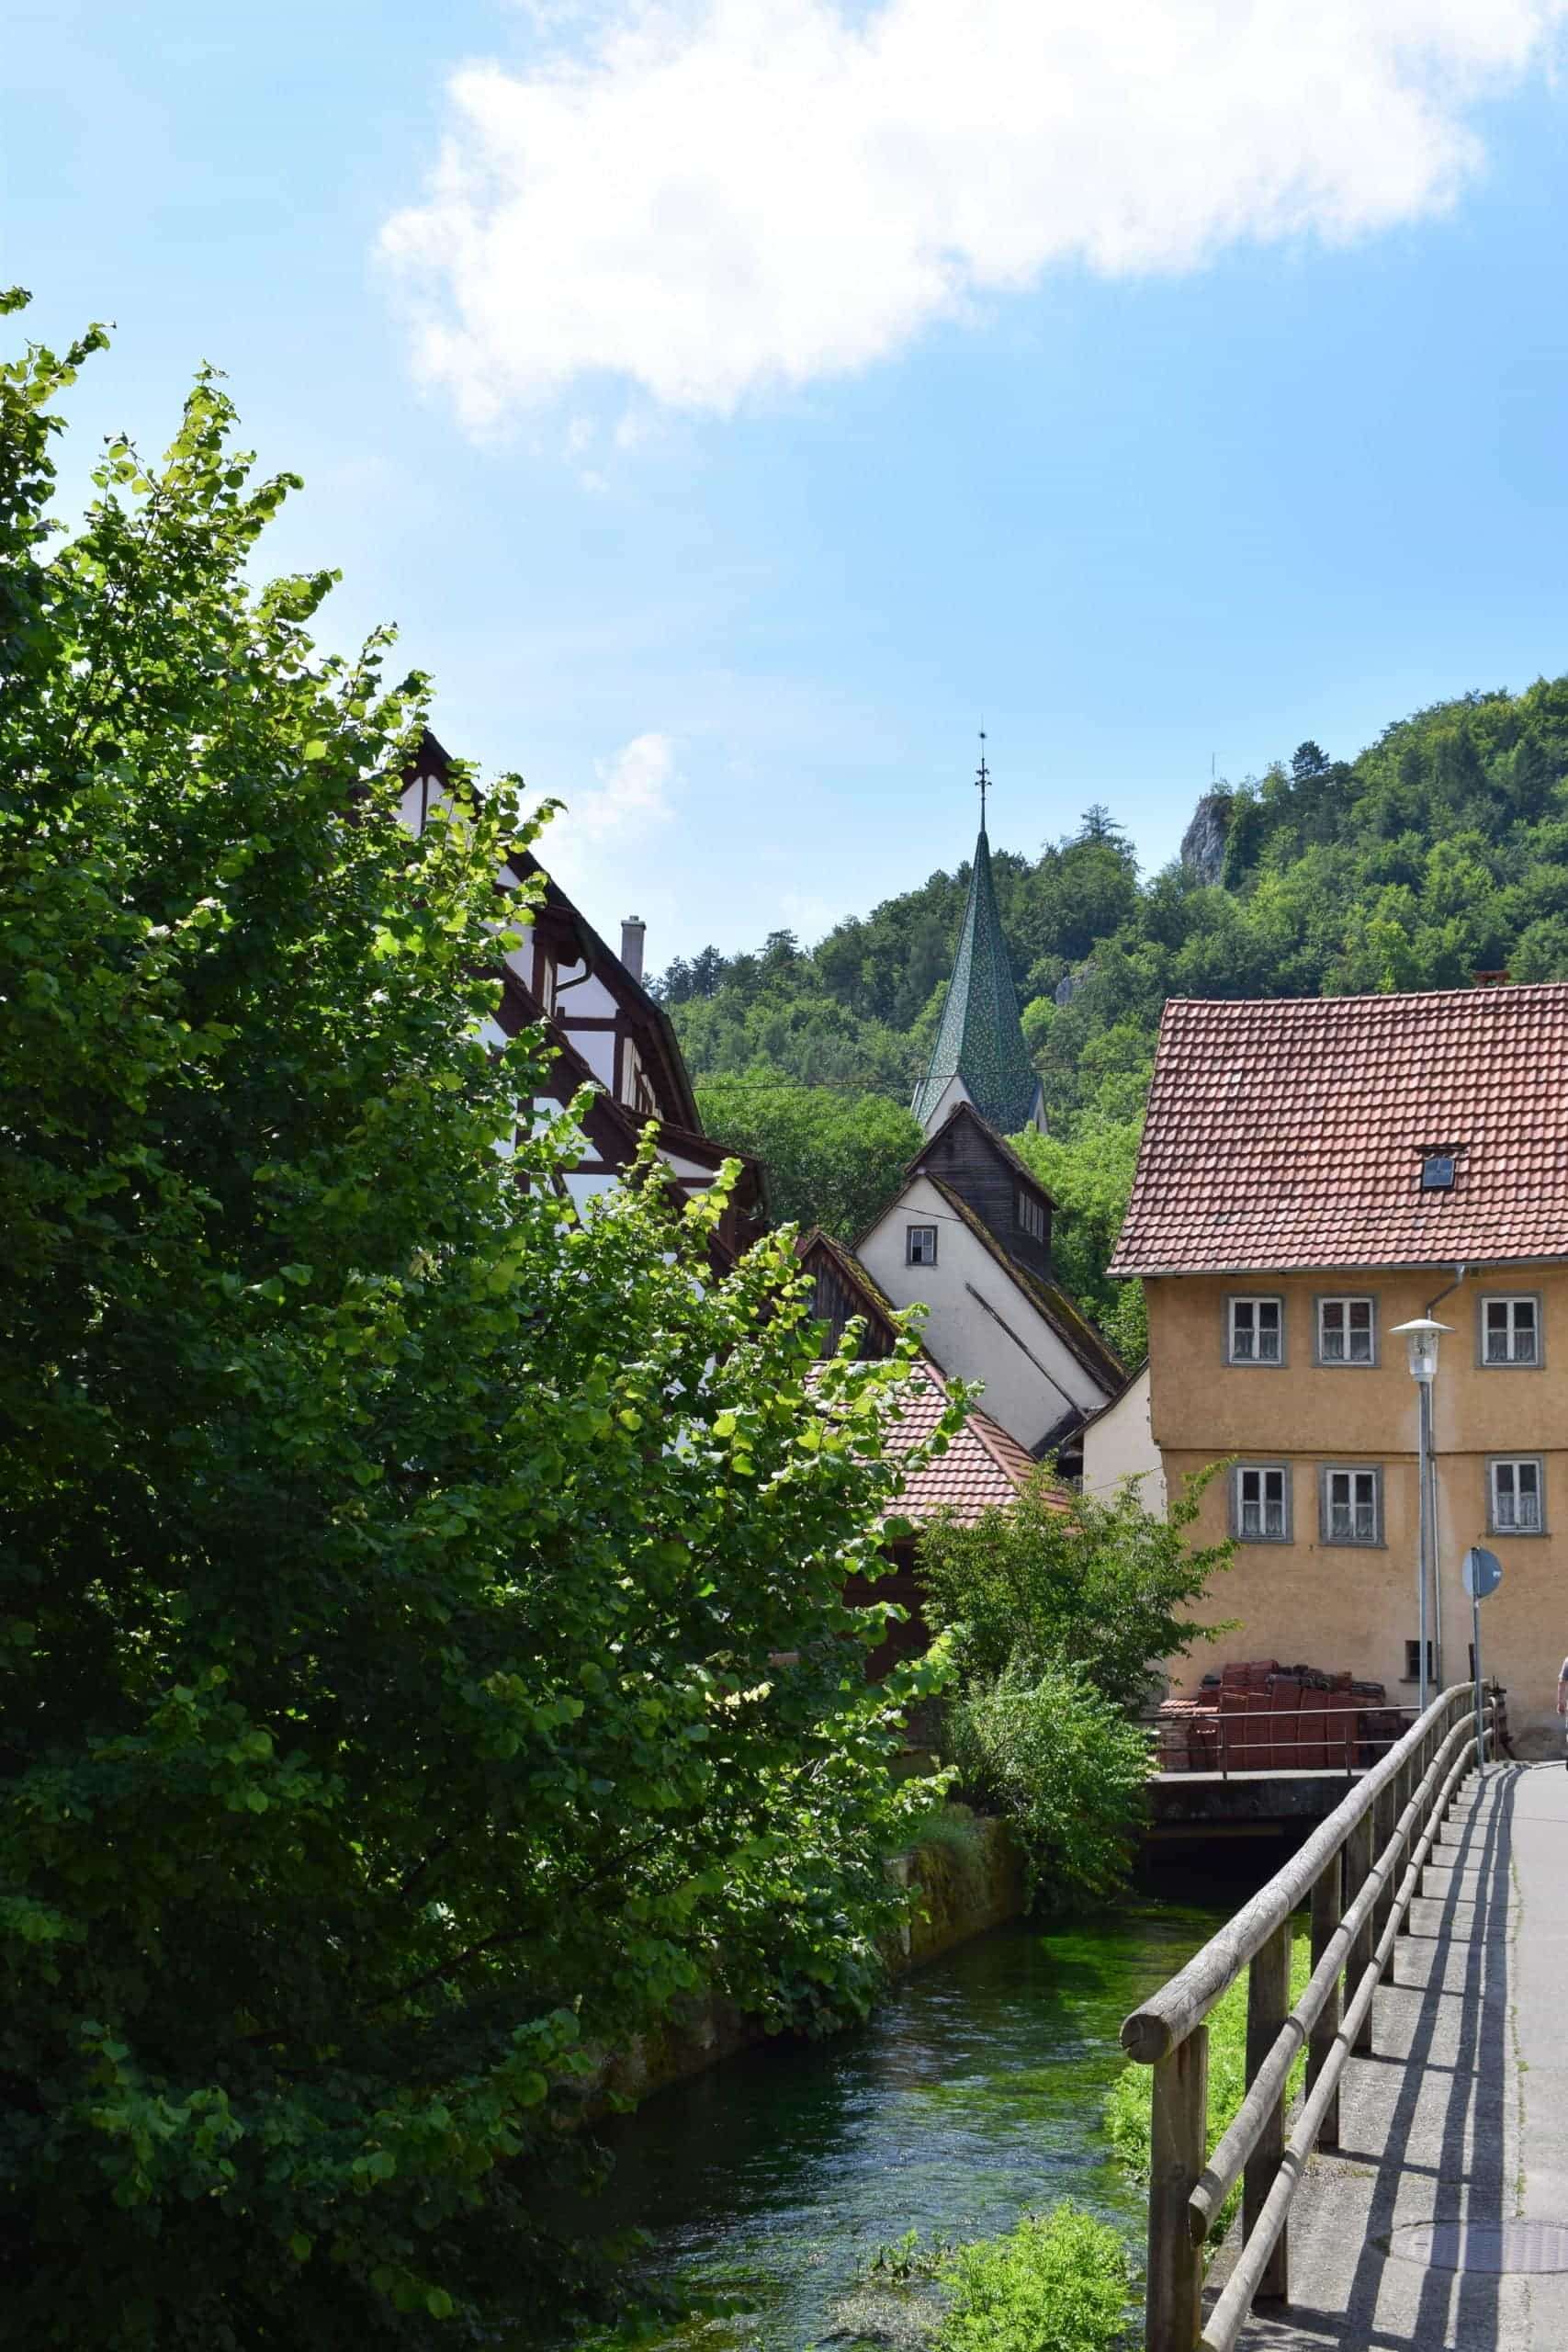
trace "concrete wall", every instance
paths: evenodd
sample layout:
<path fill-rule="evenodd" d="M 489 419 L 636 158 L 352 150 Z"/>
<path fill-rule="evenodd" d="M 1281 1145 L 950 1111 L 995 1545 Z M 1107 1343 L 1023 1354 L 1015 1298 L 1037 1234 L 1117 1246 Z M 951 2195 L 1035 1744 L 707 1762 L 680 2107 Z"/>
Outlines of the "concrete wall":
<path fill-rule="evenodd" d="M 1452 1275 L 1430 1269 L 1413 1273 L 1166 1278 L 1148 1281 L 1152 1429 L 1170 1481 L 1226 1455 L 1287 1467 L 1293 1520 L 1289 1542 L 1246 1542 L 1197 1614 L 1211 1622 L 1239 1617 L 1240 1629 L 1170 1668 L 1175 1689 L 1188 1690 L 1220 1659 L 1272 1655 L 1382 1680 L 1392 1697 L 1409 1699 L 1404 1645 L 1417 1634 L 1417 1390 L 1392 1327 L 1420 1314 Z M 1434 1310 L 1447 1325 L 1434 1400 L 1443 1680 L 1468 1676 L 1472 1615 L 1459 1573 L 1466 1547 L 1484 1543 L 1503 1562 L 1504 1586 L 1483 1608 L 1483 1664 L 1508 1688 L 1510 1720 L 1522 1753 L 1546 1753 L 1562 1742 L 1554 1711 L 1556 1674 L 1568 1645 L 1568 1269 L 1547 1265 L 1472 1273 Z M 1325 1542 L 1320 1521 L 1320 1471 L 1328 1466 L 1377 1465 L 1383 1476 L 1382 1540 L 1371 1548 Z M 1328 1295 L 1371 1295 L 1376 1301 L 1377 1362 L 1364 1368 L 1316 1363 L 1314 1299 Z M 1541 1338 L 1538 1366 L 1488 1366 L 1480 1362 L 1481 1302 L 1496 1293 L 1538 1295 Z M 1488 1457 L 1496 1454 L 1540 1456 L 1544 1477 L 1544 1532 L 1506 1533 L 1489 1528 Z M 1285 1300 L 1284 1362 L 1277 1368 L 1225 1362 L 1225 1301 L 1230 1293 L 1275 1295 Z M 1214 1542 L 1231 1532 L 1229 1476 L 1210 1487 L 1194 1540 Z"/>

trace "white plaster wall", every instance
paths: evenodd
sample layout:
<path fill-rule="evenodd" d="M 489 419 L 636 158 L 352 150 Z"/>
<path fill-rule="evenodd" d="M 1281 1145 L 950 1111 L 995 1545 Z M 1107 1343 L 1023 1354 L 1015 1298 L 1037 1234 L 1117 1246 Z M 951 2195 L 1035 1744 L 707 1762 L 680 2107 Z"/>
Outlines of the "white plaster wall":
<path fill-rule="evenodd" d="M 1083 1489 L 1087 1493 L 1108 1495 L 1127 1476 L 1139 1477 L 1139 1498 L 1146 1511 L 1163 1516 L 1168 1500 L 1163 1458 L 1152 1434 L 1150 1370 L 1146 1363 L 1127 1389 L 1084 1432 Z"/>
<path fill-rule="evenodd" d="M 564 1180 L 568 1194 L 580 1210 L 592 1199 L 613 1189 L 619 1180 L 614 1173 L 569 1173 Z"/>
<path fill-rule="evenodd" d="M 569 1040 L 607 1091 L 613 1091 L 615 1037 L 612 1030 L 572 1030 L 563 1022 Z"/>
<path fill-rule="evenodd" d="M 948 1081 L 936 1104 L 922 1122 L 923 1131 L 928 1137 L 935 1134 L 959 1103 L 970 1102 L 971 1098 L 960 1076 L 955 1073 Z"/>
<path fill-rule="evenodd" d="M 1104 1403 L 1104 1395 L 1020 1287 L 1011 1282 L 984 1244 L 958 1218 L 925 1176 L 915 1177 L 860 1245 L 858 1253 L 873 1278 L 899 1307 L 924 1302 L 929 1310 L 924 1334 L 933 1354 L 949 1373 L 985 1383 L 984 1408 L 1023 1445 L 1032 1448 L 1070 1407 L 1088 1412 Z M 906 1227 L 912 1223 L 937 1224 L 938 1261 L 934 1268 L 906 1263 Z M 1028 1355 L 972 1295 L 970 1284 L 1028 1349 Z"/>
<path fill-rule="evenodd" d="M 595 976 L 582 977 L 585 967 L 581 962 L 570 966 L 558 965 L 557 975 L 557 1012 L 562 1022 L 583 1018 L 615 1018 L 618 1009 L 615 999 L 604 983 Z"/>

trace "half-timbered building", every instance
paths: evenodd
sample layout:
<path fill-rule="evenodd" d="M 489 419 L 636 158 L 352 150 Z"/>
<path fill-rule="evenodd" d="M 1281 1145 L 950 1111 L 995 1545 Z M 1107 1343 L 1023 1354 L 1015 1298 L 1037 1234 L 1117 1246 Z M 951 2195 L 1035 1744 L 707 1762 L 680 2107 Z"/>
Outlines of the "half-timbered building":
<path fill-rule="evenodd" d="M 564 1182 L 579 1206 L 619 1181 L 635 1158 L 644 1129 L 653 1123 L 658 1152 L 682 1191 L 689 1194 L 707 1189 L 728 1158 L 740 1160 L 741 1175 L 717 1231 L 721 1255 L 738 1257 L 767 1227 L 765 1182 L 759 1161 L 708 1139 L 669 1014 L 642 984 L 645 925 L 635 916 L 622 923 L 621 953 L 615 952 L 535 856 L 519 849 L 498 875 L 500 887 L 538 886 L 527 935 L 505 958 L 494 1017 L 493 1040 L 498 1045 L 533 1024 L 542 1025 L 552 1056 L 538 1109 L 550 1115 L 591 1091 L 579 1118 L 583 1151 Z M 434 807 L 449 804 L 454 791 L 450 761 L 437 740 L 427 731 L 403 792 L 402 817 L 412 831 L 422 831 Z"/>

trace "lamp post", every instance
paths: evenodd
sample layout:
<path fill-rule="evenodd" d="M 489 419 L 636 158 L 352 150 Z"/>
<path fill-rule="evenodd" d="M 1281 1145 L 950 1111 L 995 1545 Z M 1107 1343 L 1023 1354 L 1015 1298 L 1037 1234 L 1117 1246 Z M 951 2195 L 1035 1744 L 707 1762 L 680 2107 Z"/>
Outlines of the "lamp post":
<path fill-rule="evenodd" d="M 1419 1713 L 1424 1715 L 1427 1706 L 1427 1606 L 1433 1539 L 1430 1467 L 1432 1450 L 1432 1389 L 1437 1376 L 1440 1334 L 1452 1328 L 1424 1315 L 1394 1328 L 1391 1335 L 1406 1338 L 1409 1370 L 1418 1387 L 1419 1550 L 1417 1573 Z"/>

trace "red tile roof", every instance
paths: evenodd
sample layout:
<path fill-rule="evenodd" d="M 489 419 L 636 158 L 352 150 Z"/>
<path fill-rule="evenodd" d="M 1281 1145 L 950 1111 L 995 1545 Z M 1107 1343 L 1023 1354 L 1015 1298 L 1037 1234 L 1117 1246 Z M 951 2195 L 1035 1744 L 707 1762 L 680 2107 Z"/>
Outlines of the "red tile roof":
<path fill-rule="evenodd" d="M 964 1523 L 974 1523 L 988 1507 L 1007 1508 L 1017 1499 L 1018 1491 L 1041 1466 L 1010 1434 L 986 1414 L 973 1408 L 965 1425 L 950 1442 L 947 1452 L 908 1476 L 898 1508 L 905 1516 L 920 1524 L 944 1509 Z M 934 1364 L 923 1357 L 916 1360 L 901 1415 L 889 1428 L 886 1451 L 894 1456 L 904 1453 L 930 1436 L 946 1406 L 945 1385 Z"/>
<path fill-rule="evenodd" d="M 1114 1274 L 1479 1263 L 1568 1256 L 1568 983 L 1393 995 L 1269 1001 L 1172 1000 L 1166 1007 L 1131 1204 L 1110 1270 Z M 1445 1148 L 1458 1153 L 1452 1191 L 1421 1191 L 1422 1159 Z"/>

